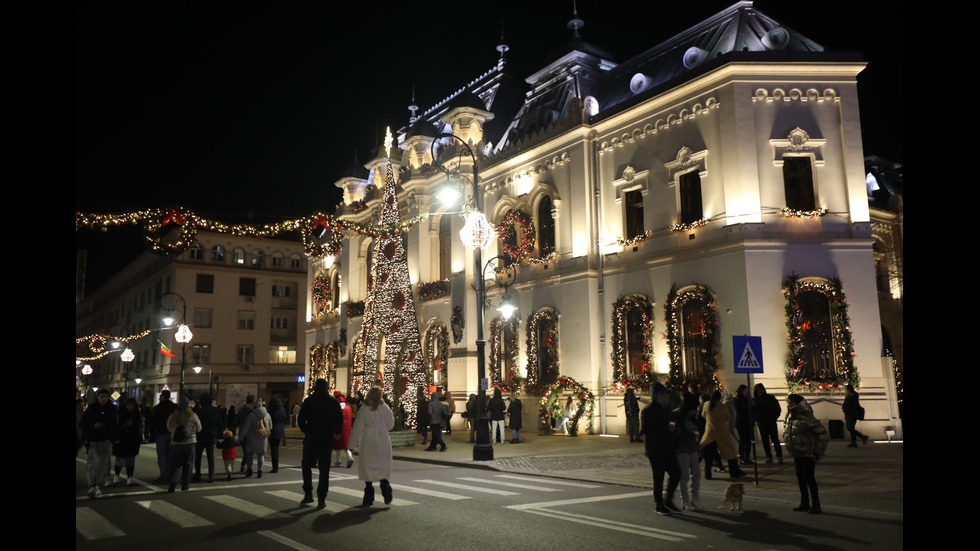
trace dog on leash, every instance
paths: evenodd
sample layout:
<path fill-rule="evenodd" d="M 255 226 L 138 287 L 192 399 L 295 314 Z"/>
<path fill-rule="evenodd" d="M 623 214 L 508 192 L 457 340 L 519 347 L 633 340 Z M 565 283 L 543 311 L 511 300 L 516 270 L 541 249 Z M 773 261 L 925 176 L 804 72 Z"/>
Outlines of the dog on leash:
<path fill-rule="evenodd" d="M 744 493 L 744 487 L 743 483 L 731 483 L 725 490 L 722 503 L 720 507 L 724 507 L 726 504 L 730 506 L 730 511 L 734 511 L 743 512 L 742 504 Z"/>

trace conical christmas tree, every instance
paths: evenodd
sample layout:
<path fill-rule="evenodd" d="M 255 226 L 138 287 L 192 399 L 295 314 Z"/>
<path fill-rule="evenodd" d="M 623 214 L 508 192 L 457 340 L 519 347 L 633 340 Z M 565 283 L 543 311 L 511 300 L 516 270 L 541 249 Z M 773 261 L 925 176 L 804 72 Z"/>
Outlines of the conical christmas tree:
<path fill-rule="evenodd" d="M 398 416 L 403 404 L 405 426 L 415 429 L 415 408 L 408 405 L 414 403 L 417 390 L 426 387 L 426 379 L 422 357 L 417 315 L 408 270 L 407 255 L 402 238 L 407 229 L 401 224 L 396 195 L 396 186 L 390 161 L 387 163 L 386 178 L 380 224 L 372 246 L 372 286 L 366 299 L 362 328 L 355 350 L 356 371 L 352 382 L 355 390 L 377 385 L 381 388 Z M 390 131 L 385 146 L 390 151 Z"/>

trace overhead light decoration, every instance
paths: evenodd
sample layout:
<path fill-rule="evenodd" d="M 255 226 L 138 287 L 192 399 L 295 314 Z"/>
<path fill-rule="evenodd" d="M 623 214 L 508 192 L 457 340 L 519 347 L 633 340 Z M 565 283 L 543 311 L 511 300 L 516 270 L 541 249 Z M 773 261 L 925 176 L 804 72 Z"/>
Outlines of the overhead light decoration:
<path fill-rule="evenodd" d="M 461 240 L 466 247 L 470 249 L 485 249 L 495 240 L 496 236 L 494 228 L 488 221 L 483 213 L 479 211 L 471 211 L 464 215 L 466 221 L 459 233 Z"/>
<path fill-rule="evenodd" d="M 134 352 L 128 347 L 121 353 L 120 357 L 123 362 L 130 362 L 134 360 L 135 356 Z"/>
<path fill-rule="evenodd" d="M 190 342 L 193 336 L 192 332 L 186 324 L 181 324 L 178 329 L 175 335 L 175 339 L 180 343 L 186 343 Z"/>

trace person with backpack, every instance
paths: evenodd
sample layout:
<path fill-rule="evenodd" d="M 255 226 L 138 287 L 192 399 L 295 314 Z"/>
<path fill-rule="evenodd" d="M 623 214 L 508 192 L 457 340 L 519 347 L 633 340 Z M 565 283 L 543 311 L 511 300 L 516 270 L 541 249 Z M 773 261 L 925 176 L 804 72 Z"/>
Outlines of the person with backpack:
<path fill-rule="evenodd" d="M 815 477 L 815 465 L 824 456 L 828 443 L 827 431 L 819 420 L 815 418 L 803 397 L 797 394 L 790 394 L 787 398 L 787 415 L 784 426 L 783 437 L 788 452 L 794 459 L 797 479 L 801 495 L 801 504 L 792 510 L 814 514 L 822 513 L 819 499 L 817 483 Z"/>
<path fill-rule="evenodd" d="M 245 473 L 246 478 L 251 477 L 253 473 L 251 460 L 253 455 L 257 458 L 257 478 L 261 478 L 263 473 L 264 455 L 268 446 L 268 441 L 271 434 L 271 417 L 260 399 L 254 402 L 255 406 L 251 410 L 250 414 L 244 419 L 239 436 L 242 442 L 244 452 L 243 461 L 247 461 Z"/>
<path fill-rule="evenodd" d="M 177 472 L 181 470 L 181 489 L 185 491 L 189 488 L 197 435 L 202 429 L 200 420 L 190 407 L 189 399 L 182 395 L 179 399 L 179 406 L 167 420 L 166 424 L 170 437 L 169 455 L 167 459 L 168 475 L 168 493 L 173 493 L 177 482 Z"/>
<path fill-rule="evenodd" d="M 864 409 L 860 404 L 859 399 L 859 395 L 852 384 L 847 384 L 845 388 L 845 398 L 842 407 L 847 430 L 850 432 L 851 440 L 847 447 L 857 447 L 856 441 L 859 437 L 864 445 L 868 444 L 869 437 L 858 431 L 856 427 L 856 422 L 864 419 Z"/>

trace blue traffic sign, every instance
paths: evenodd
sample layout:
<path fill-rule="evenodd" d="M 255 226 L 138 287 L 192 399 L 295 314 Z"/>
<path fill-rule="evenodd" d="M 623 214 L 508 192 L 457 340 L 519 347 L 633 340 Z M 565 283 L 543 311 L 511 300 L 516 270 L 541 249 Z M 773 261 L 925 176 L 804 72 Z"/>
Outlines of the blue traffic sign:
<path fill-rule="evenodd" d="M 750 336 L 733 336 L 733 357 L 735 361 L 734 366 L 734 373 L 763 373 L 762 338 Z"/>

